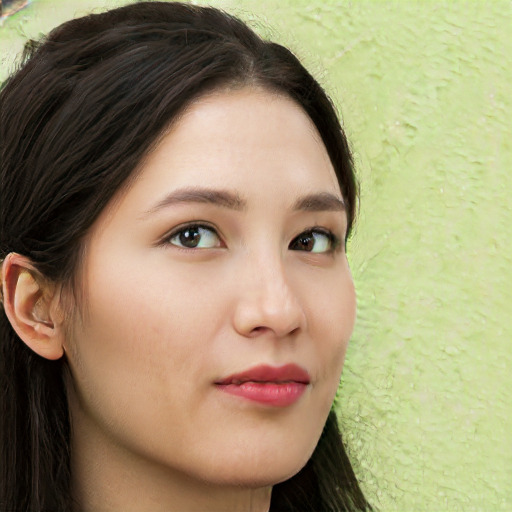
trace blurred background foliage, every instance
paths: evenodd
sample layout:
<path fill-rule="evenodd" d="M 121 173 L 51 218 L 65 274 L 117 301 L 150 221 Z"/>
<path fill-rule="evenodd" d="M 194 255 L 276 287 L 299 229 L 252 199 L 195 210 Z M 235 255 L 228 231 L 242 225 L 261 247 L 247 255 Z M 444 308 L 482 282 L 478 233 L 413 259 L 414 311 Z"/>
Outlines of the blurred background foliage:
<path fill-rule="evenodd" d="M 339 110 L 354 153 L 361 189 L 359 220 L 349 246 L 349 256 L 358 293 L 358 321 L 349 350 L 337 404 L 344 435 L 358 475 L 371 502 L 382 511 L 508 511 L 512 509 L 512 349 L 512 121 L 512 1 L 477 2 L 465 1 L 220 0 L 207 2 L 243 17 L 258 31 L 291 47 L 327 88 Z M 3 21 L 0 30 L 0 80 L 6 77 L 27 38 L 37 38 L 65 19 L 125 3 L 121 0 L 36 0 Z"/>

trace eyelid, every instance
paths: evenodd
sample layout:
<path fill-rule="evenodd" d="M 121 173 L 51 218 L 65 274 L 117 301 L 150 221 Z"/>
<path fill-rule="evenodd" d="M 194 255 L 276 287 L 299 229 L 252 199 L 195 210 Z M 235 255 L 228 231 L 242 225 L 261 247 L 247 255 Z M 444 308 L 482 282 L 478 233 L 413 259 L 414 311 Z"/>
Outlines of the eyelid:
<path fill-rule="evenodd" d="M 157 245 L 170 245 L 178 249 L 187 250 L 195 250 L 193 251 L 201 250 L 201 248 L 193 248 L 182 247 L 171 243 L 171 239 L 180 233 L 180 232 L 194 227 L 206 229 L 212 231 L 216 235 L 219 240 L 221 245 L 220 248 L 225 247 L 224 241 L 217 228 L 207 221 L 189 221 L 179 225 L 173 228 L 158 240 Z"/>
<path fill-rule="evenodd" d="M 345 237 L 337 235 L 333 230 L 318 225 L 306 229 L 302 231 L 297 235 L 293 238 L 289 245 L 289 248 L 300 236 L 311 233 L 317 233 L 322 234 L 328 237 L 331 243 L 331 247 L 328 251 L 317 253 L 312 252 L 314 251 L 303 251 L 309 254 L 331 254 L 345 248 L 346 241 Z"/>

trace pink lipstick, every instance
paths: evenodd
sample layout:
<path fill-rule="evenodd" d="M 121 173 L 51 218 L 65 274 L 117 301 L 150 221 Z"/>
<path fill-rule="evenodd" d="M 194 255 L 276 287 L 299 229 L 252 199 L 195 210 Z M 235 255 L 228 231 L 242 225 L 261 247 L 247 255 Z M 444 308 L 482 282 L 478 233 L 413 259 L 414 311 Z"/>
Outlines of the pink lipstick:
<path fill-rule="evenodd" d="M 265 365 L 257 366 L 239 373 L 231 375 L 215 383 L 219 389 L 229 394 L 266 405 L 278 407 L 286 407 L 296 402 L 303 394 L 310 382 L 310 377 L 307 371 L 295 364 L 288 364 L 278 367 Z"/>

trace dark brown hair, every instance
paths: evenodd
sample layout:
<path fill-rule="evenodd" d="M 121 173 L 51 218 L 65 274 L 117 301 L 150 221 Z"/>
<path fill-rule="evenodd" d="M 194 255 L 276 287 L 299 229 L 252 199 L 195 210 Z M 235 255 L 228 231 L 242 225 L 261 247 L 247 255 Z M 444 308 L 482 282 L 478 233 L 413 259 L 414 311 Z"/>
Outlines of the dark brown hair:
<path fill-rule="evenodd" d="M 257 85 L 292 97 L 315 123 L 332 162 L 347 206 L 349 229 L 353 222 L 356 199 L 356 184 L 348 145 L 332 104 L 322 88 L 287 48 L 261 39 L 241 21 L 217 9 L 170 2 L 143 2 L 69 21 L 52 31 L 42 42 L 29 42 L 20 68 L 3 84 L 0 96 L 0 261 L 11 251 L 28 256 L 40 272 L 52 281 L 70 284 L 78 268 L 82 242 L 93 222 L 118 190 L 126 184 L 145 155 L 179 113 L 198 96 L 219 88 Z M 64 379 L 66 360 L 49 361 L 36 355 L 18 338 L 3 312 L 0 318 L 0 510 L 62 511 L 74 508 L 70 490 L 69 440 L 71 435 Z M 333 511 L 370 509 L 361 491 L 341 441 L 335 414 L 331 412 L 316 450 L 306 466 L 293 478 L 273 487 L 271 511 Z"/>

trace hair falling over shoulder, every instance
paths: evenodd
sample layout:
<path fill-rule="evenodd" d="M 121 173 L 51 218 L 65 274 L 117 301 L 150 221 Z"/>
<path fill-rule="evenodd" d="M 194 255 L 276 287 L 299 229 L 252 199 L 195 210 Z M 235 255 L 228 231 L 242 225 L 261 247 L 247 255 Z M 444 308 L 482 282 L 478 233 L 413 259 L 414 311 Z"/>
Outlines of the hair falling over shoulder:
<path fill-rule="evenodd" d="M 68 285 L 72 290 L 84 237 L 113 195 L 133 177 L 134 170 L 170 124 L 195 98 L 212 90 L 254 84 L 292 97 L 314 122 L 327 149 L 345 199 L 350 229 L 356 208 L 356 183 L 348 144 L 331 102 L 323 89 L 287 48 L 262 39 L 241 21 L 217 9 L 173 2 L 141 2 L 98 14 L 93 14 L 62 24 L 41 41 L 28 43 L 20 66 L 0 88 L 0 261 L 13 251 L 30 258 L 39 272 L 50 280 Z M 2 310 L 0 314 L 0 510 L 61 511 L 80 509 L 71 496 L 70 447 L 71 428 L 65 388 L 66 358 L 50 361 L 35 354 L 20 340 Z M 320 440 L 310 460 L 298 474 L 273 488 L 271 511 L 314 511 L 371 510 L 361 491 L 341 440 L 335 415 L 331 411 Z"/>

